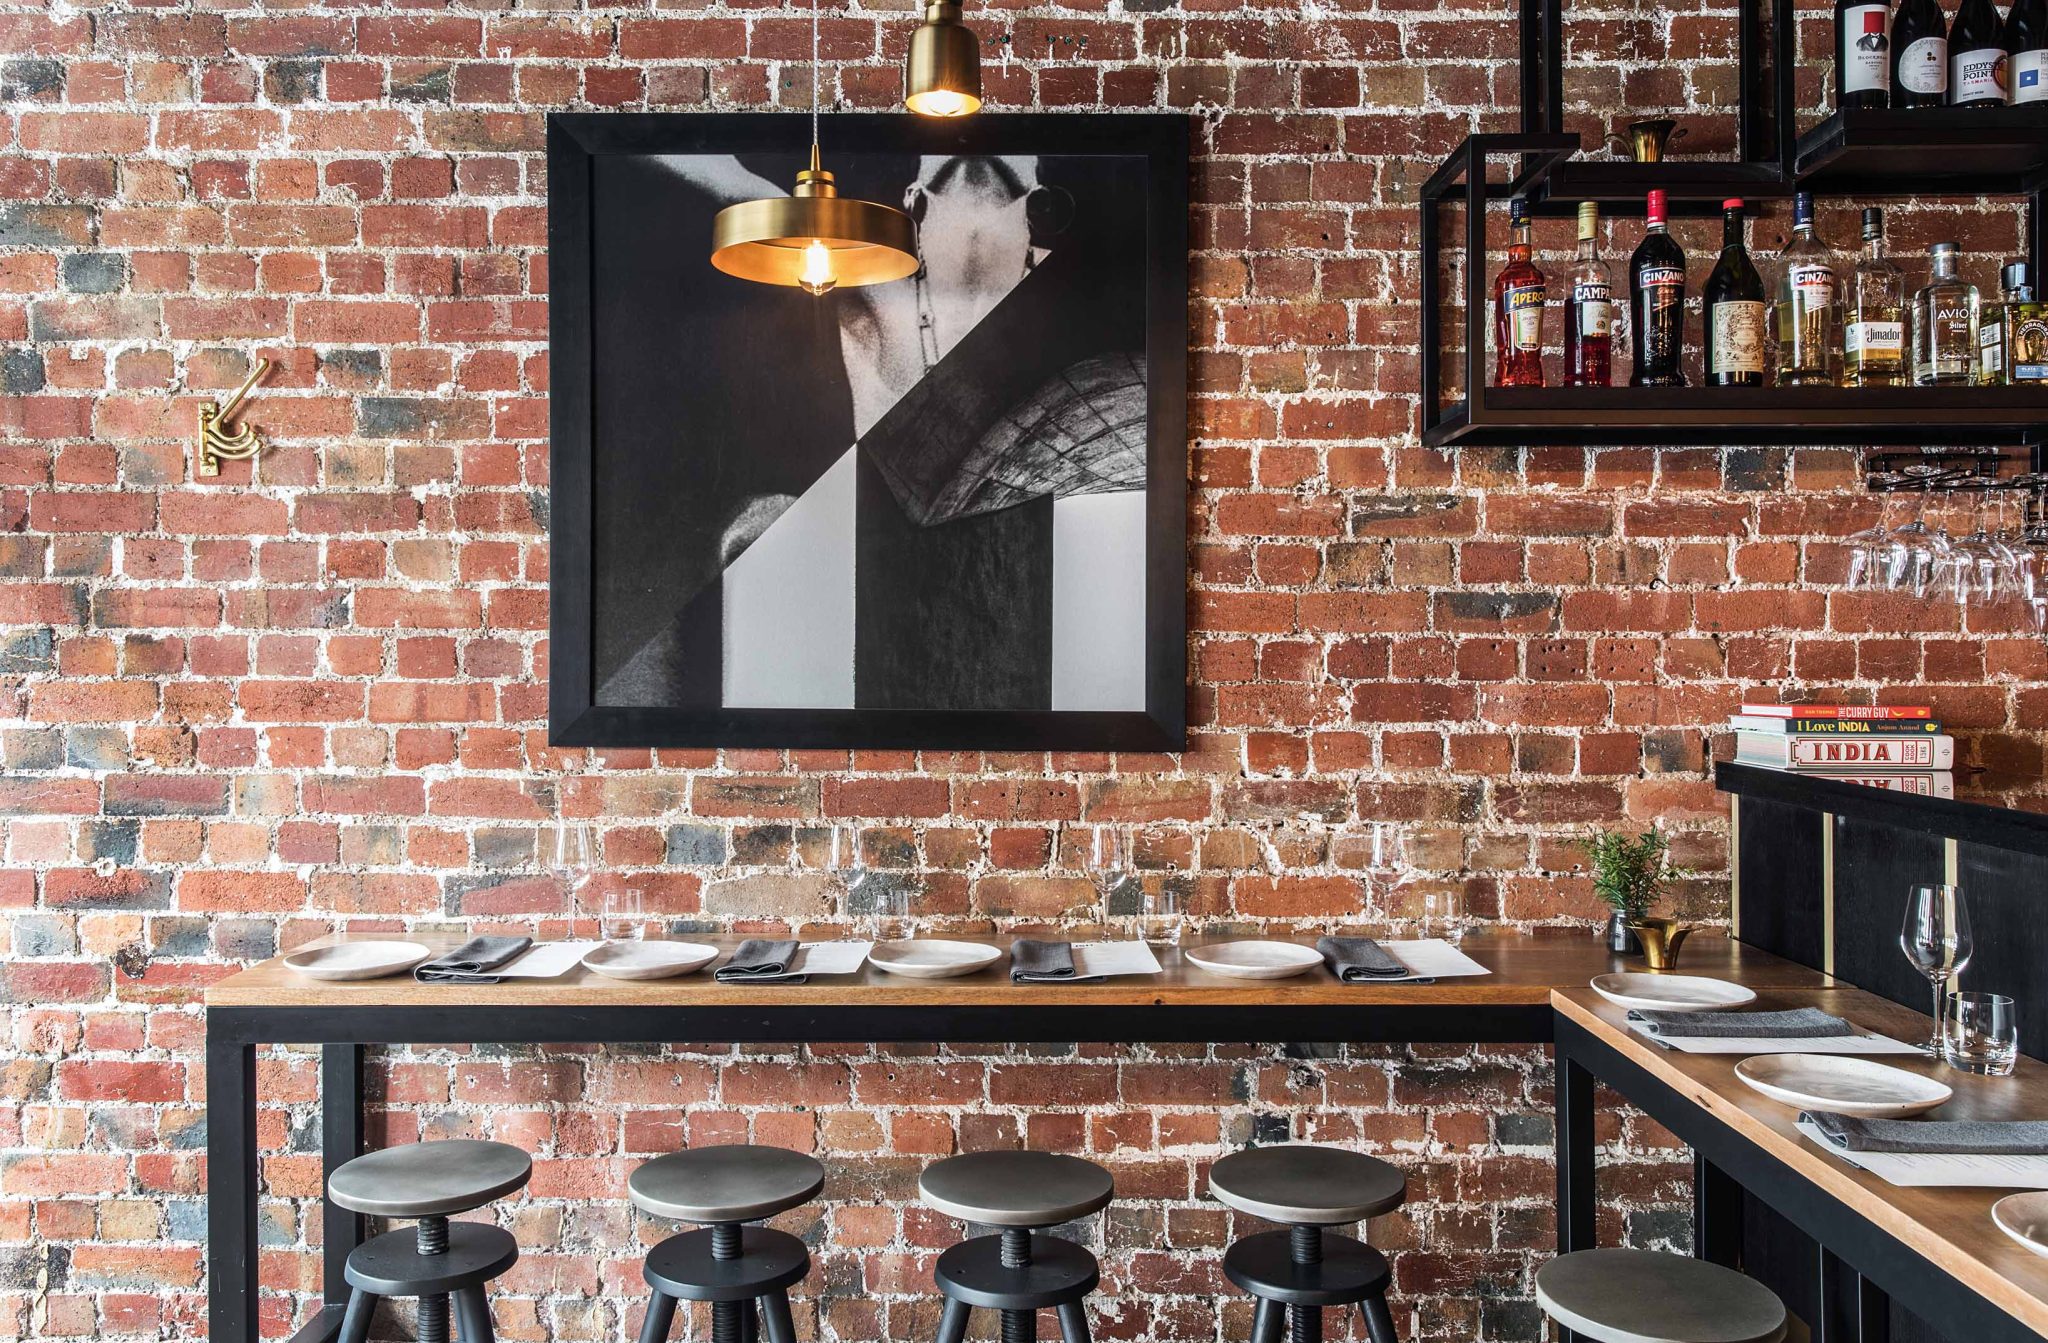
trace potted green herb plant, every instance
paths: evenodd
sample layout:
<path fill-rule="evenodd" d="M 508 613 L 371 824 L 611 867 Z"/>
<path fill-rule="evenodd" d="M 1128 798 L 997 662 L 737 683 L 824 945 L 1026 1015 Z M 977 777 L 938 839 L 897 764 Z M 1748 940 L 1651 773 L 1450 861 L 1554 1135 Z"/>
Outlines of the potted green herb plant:
<path fill-rule="evenodd" d="M 1610 949 L 1624 955 L 1643 955 L 1643 945 L 1633 925 L 1642 924 L 1678 872 L 1669 862 L 1668 839 L 1653 828 L 1636 835 L 1608 831 L 1581 842 L 1591 864 L 1595 895 L 1611 908 L 1606 935 Z"/>

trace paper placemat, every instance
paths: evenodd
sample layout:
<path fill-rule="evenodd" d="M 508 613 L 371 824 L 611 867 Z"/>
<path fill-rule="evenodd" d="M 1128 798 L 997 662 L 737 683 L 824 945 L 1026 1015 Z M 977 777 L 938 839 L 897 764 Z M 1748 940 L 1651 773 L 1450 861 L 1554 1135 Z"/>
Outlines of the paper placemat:
<path fill-rule="evenodd" d="M 560 942 L 538 943 L 511 963 L 490 973 L 507 978 L 549 978 L 558 976 L 577 966 L 585 954 L 600 945 L 599 941 L 579 940 Z"/>
<path fill-rule="evenodd" d="M 2017 1156 L 1974 1154 L 1909 1154 L 1842 1151 L 1823 1139 L 1814 1125 L 1800 1121 L 1798 1131 L 1822 1150 L 1899 1187 L 1965 1187 L 2022 1189 L 2048 1189 L 2048 1156 Z"/>
<path fill-rule="evenodd" d="M 1410 969 L 1408 976 L 1376 978 L 1354 982 L 1353 986 L 1379 984 L 1395 984 L 1420 980 L 1490 975 L 1491 971 L 1446 940 L 1433 938 L 1408 940 L 1378 940 L 1381 947 Z"/>
<path fill-rule="evenodd" d="M 1163 970 L 1148 944 L 1141 941 L 1118 942 L 1075 942 L 1071 944 L 1077 978 L 1109 976 L 1156 975 Z"/>
<path fill-rule="evenodd" d="M 802 943 L 791 973 L 817 975 L 842 975 L 856 973 L 863 967 L 873 946 L 873 941 L 835 941 L 819 943 Z"/>
<path fill-rule="evenodd" d="M 1921 1055 L 1920 1047 L 1883 1036 L 1865 1035 L 1773 1039 L 1733 1037 L 1664 1037 L 1653 1034 L 1640 1023 L 1631 1022 L 1629 1029 L 1656 1045 L 1673 1051 L 1697 1054 L 1743 1054 Z"/>

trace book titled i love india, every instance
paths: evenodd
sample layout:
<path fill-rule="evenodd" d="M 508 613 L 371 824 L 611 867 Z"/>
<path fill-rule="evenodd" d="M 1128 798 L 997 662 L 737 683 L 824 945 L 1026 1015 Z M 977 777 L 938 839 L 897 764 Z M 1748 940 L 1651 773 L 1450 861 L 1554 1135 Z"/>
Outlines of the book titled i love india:
<path fill-rule="evenodd" d="M 1770 735 L 1754 732 L 1739 732 L 1735 759 L 1736 763 L 1814 771 L 1951 770 L 1954 764 L 1954 738 L 1945 734 L 1917 736 L 1830 736 Z"/>

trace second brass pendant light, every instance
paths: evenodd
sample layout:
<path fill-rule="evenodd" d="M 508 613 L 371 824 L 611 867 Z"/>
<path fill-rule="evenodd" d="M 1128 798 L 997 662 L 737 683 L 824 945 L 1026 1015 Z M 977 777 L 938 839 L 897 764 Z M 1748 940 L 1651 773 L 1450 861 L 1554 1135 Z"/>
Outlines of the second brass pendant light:
<path fill-rule="evenodd" d="M 949 118 L 970 115 L 982 104 L 978 39 L 963 23 L 961 5 L 955 0 L 928 0 L 923 21 L 912 35 L 905 66 L 905 107 L 920 115 Z"/>

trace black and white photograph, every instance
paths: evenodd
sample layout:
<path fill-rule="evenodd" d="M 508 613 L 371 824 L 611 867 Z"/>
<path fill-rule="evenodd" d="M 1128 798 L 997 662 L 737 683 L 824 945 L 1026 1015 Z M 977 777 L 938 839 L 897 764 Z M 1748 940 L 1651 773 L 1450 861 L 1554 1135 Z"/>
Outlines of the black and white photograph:
<path fill-rule="evenodd" d="M 558 741 L 595 731 L 608 744 L 1177 746 L 1183 708 L 1185 248 L 1184 122 L 1179 117 L 979 117 L 969 134 L 844 115 L 824 118 L 820 151 L 838 194 L 899 209 L 915 226 L 915 271 L 901 279 L 814 292 L 727 275 L 709 261 L 714 219 L 730 205 L 785 196 L 809 157 L 807 117 L 654 117 L 626 152 L 590 152 L 574 144 L 588 128 L 556 128 L 553 200 L 577 193 L 587 248 L 555 247 L 557 416 L 587 413 L 581 435 L 557 428 L 557 582 L 585 563 L 571 607 L 587 622 L 587 686 L 554 722 Z M 557 677 L 585 645 L 558 602 L 554 649 Z"/>

